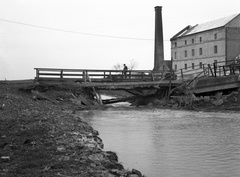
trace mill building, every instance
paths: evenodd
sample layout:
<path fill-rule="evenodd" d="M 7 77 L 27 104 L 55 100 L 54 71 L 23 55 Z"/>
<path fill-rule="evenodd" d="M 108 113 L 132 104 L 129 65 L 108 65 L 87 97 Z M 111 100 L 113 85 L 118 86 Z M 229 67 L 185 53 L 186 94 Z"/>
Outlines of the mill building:
<path fill-rule="evenodd" d="M 204 65 L 232 60 L 240 56 L 240 14 L 236 14 L 227 17 L 208 22 L 202 24 L 198 24 L 194 26 L 188 26 L 183 29 L 171 38 L 171 55 L 173 63 L 172 66 L 175 71 L 181 69 L 186 70 L 190 70 L 204 67 Z"/>

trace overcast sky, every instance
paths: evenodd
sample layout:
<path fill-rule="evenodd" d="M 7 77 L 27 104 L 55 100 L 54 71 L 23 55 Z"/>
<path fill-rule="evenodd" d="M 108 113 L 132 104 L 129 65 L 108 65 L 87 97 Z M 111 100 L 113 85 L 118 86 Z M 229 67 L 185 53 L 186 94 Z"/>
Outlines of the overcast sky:
<path fill-rule="evenodd" d="M 138 64 L 136 69 L 152 69 L 154 61 L 154 34 L 155 6 L 162 6 L 164 42 L 164 54 L 166 60 L 170 60 L 170 38 L 182 29 L 188 25 L 194 25 L 210 21 L 234 14 L 240 13 L 240 0 L 203 0 L 199 1 L 187 0 L 79 0 L 0 0 L 0 80 L 31 79 L 35 78 L 35 73 L 34 68 L 39 67 L 61 68 L 98 69 L 113 69 L 113 65 L 126 63 L 127 64 L 134 60 Z"/>

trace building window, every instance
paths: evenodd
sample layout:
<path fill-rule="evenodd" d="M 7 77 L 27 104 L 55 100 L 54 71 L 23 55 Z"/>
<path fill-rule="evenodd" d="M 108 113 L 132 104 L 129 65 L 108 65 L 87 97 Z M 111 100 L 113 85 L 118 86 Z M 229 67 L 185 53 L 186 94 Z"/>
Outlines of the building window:
<path fill-rule="evenodd" d="M 200 43 L 202 43 L 202 37 L 200 37 L 199 40 Z"/>
<path fill-rule="evenodd" d="M 185 70 L 187 70 L 187 64 L 185 64 Z"/>
<path fill-rule="evenodd" d="M 174 53 L 174 58 L 177 59 L 177 52 Z"/>
<path fill-rule="evenodd" d="M 192 49 L 192 56 L 195 56 L 195 51 L 196 50 Z"/>
<path fill-rule="evenodd" d="M 217 37 L 217 34 L 214 34 L 214 38 L 216 41 Z"/>
<path fill-rule="evenodd" d="M 177 65 L 175 65 L 175 71 L 177 71 Z"/>
<path fill-rule="evenodd" d="M 187 57 L 187 50 L 184 51 L 184 56 Z"/>
<path fill-rule="evenodd" d="M 202 67 L 202 62 L 199 62 L 199 68 L 202 69 L 203 65 Z"/>
<path fill-rule="evenodd" d="M 177 47 L 177 42 L 176 43 L 175 41 L 174 46 Z"/>
<path fill-rule="evenodd" d="M 202 52 L 202 48 L 199 48 L 199 55 L 202 55 L 203 51 Z"/>
<path fill-rule="evenodd" d="M 185 45 L 187 45 L 187 40 L 185 40 Z"/>
<path fill-rule="evenodd" d="M 195 66 L 193 62 L 192 64 L 192 69 L 194 69 L 194 65 Z"/>
<path fill-rule="evenodd" d="M 216 44 L 214 47 L 214 54 L 217 54 L 218 52 L 218 48 Z"/>
<path fill-rule="evenodd" d="M 192 39 L 192 44 L 194 44 L 194 39 Z"/>

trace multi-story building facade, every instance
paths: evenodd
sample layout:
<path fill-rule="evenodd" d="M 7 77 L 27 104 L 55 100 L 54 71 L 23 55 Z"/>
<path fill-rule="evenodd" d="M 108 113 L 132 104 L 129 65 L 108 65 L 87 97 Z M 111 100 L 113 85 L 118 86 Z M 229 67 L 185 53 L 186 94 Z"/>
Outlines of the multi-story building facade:
<path fill-rule="evenodd" d="M 186 27 L 171 38 L 171 55 L 173 63 L 172 67 L 175 70 L 182 69 L 186 70 L 190 70 L 204 67 L 204 65 L 211 64 L 215 62 L 219 62 L 223 61 L 232 60 L 237 57 L 240 53 L 240 14 L 236 14 L 231 16 L 220 19 L 213 21 L 193 26 L 188 26 Z"/>

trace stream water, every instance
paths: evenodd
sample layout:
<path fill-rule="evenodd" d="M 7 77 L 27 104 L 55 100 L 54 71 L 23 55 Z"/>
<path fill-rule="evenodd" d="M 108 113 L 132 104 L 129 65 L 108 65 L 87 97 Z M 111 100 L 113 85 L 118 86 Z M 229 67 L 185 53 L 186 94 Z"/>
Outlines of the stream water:
<path fill-rule="evenodd" d="M 140 170 L 146 177 L 156 177 L 160 176 L 167 177 L 220 177 L 234 177 L 240 175 L 240 114 L 234 113 L 216 113 L 170 110 L 139 108 L 124 108 L 119 107 L 115 108 L 110 108 L 104 111 L 85 111 L 77 113 L 95 129 L 98 130 L 105 146 L 103 150 L 110 150 L 116 152 L 120 161 L 126 168 L 130 169 L 134 168 Z"/>

